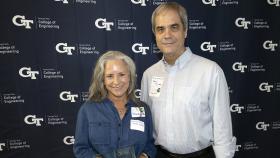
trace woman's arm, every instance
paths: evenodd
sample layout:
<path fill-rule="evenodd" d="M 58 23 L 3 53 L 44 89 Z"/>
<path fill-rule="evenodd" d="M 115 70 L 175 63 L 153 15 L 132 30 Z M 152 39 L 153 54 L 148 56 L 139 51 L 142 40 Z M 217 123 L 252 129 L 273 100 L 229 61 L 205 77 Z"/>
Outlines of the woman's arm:
<path fill-rule="evenodd" d="M 76 125 L 75 140 L 73 148 L 74 153 L 76 158 L 96 158 L 96 152 L 94 151 L 89 139 L 89 135 L 88 124 L 89 126 L 87 115 L 84 104 L 80 109 L 78 113 L 78 115 Z"/>

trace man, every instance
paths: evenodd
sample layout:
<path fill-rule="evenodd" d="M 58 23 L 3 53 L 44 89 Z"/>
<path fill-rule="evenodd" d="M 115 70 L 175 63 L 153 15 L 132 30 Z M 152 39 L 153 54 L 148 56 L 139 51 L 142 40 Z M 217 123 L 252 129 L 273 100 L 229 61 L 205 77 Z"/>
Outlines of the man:
<path fill-rule="evenodd" d="M 168 2 L 157 7 L 152 15 L 152 27 L 156 40 L 157 45 L 163 54 L 163 59 L 153 65 L 144 72 L 141 85 L 141 100 L 145 102 L 150 106 L 153 117 L 155 143 L 158 148 L 157 158 L 174 158 L 172 157 L 185 158 L 189 157 L 196 158 L 232 158 L 235 151 L 236 138 L 232 136 L 232 129 L 231 118 L 229 108 L 229 97 L 228 88 L 224 74 L 221 68 L 214 62 L 200 56 L 193 54 L 190 48 L 184 46 L 184 42 L 187 35 L 187 14 L 185 8 L 174 2 Z"/>

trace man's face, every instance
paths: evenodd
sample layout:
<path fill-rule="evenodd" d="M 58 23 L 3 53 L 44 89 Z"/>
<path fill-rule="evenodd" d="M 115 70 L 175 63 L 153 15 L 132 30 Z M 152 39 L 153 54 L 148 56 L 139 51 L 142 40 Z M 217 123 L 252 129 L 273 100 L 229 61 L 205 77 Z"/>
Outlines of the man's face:
<path fill-rule="evenodd" d="M 186 30 L 184 30 L 183 25 L 177 12 L 173 10 L 168 10 L 161 12 L 155 19 L 155 34 L 157 45 L 158 47 L 165 56 L 172 55 L 179 56 L 184 52 L 185 48 L 184 43 L 186 35 Z"/>

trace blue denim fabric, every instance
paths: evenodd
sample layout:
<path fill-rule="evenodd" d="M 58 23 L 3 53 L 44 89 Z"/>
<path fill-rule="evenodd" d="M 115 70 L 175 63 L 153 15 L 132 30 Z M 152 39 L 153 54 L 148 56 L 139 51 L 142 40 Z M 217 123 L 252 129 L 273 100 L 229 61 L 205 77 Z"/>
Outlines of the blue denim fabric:
<path fill-rule="evenodd" d="M 134 148 L 133 146 L 128 146 L 130 147 L 121 148 L 114 151 L 110 153 L 106 153 L 102 155 L 102 158 L 136 158 Z"/>
<path fill-rule="evenodd" d="M 126 104 L 127 111 L 123 119 L 121 120 L 117 111 L 117 110 L 113 104 L 108 98 L 99 103 L 88 101 L 82 105 L 79 111 L 77 120 L 75 138 L 74 149 L 74 153 L 77 158 L 95 158 L 95 154 L 101 154 L 103 158 L 121 158 L 121 156 L 126 154 L 119 154 L 119 157 L 118 156 L 118 152 L 125 153 L 133 151 L 135 157 L 139 157 L 142 152 L 146 153 L 148 155 L 152 158 L 154 158 L 156 153 L 156 149 L 154 145 L 154 140 L 152 136 L 153 129 L 152 124 L 152 119 L 150 110 L 148 106 L 143 103 L 139 106 L 134 103 L 130 101 Z M 132 117 L 131 109 L 135 107 L 144 107 L 145 117 Z M 136 129 L 131 129 L 131 120 L 136 120 L 144 123 L 144 131 Z M 126 155 L 123 158 L 131 158 Z"/>

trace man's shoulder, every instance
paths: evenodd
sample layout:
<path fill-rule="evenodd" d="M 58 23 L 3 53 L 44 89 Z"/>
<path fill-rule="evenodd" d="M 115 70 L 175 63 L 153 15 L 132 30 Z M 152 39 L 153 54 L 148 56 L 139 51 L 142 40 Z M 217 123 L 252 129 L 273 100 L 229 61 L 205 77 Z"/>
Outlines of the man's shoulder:
<path fill-rule="evenodd" d="M 193 61 L 192 68 L 195 69 L 196 69 L 202 72 L 223 72 L 223 71 L 219 64 L 212 60 L 205 58 L 205 57 L 193 54 L 192 61 Z"/>
<path fill-rule="evenodd" d="M 159 61 L 147 68 L 144 72 L 144 74 L 148 74 L 156 72 L 160 70 L 161 70 L 162 66 L 162 60 L 159 60 Z"/>
<path fill-rule="evenodd" d="M 195 54 L 193 54 L 193 59 L 199 62 L 201 62 L 207 64 L 216 64 L 216 62 L 212 60 L 202 56 Z"/>
<path fill-rule="evenodd" d="M 201 66 L 204 66 L 209 68 L 210 67 L 215 67 L 219 65 L 214 61 L 199 55 L 193 54 L 193 55 L 192 57 L 194 62 Z"/>

